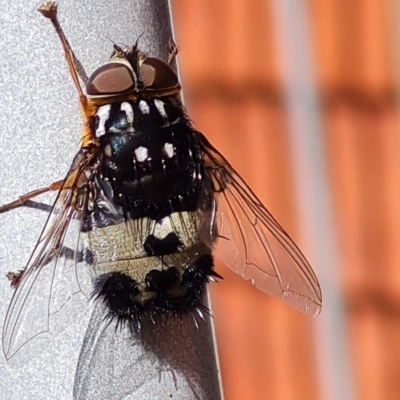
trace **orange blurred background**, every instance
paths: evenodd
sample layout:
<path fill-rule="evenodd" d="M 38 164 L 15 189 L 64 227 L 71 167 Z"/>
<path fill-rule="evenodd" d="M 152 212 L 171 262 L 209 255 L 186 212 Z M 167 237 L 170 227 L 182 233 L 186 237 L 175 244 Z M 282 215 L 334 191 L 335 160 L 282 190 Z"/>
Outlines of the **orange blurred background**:
<path fill-rule="evenodd" d="M 188 112 L 196 125 L 231 162 L 309 257 L 321 281 L 324 297 L 323 313 L 315 319 L 305 316 L 266 296 L 222 266 L 218 269 L 226 277 L 222 283 L 212 285 L 213 310 L 226 400 L 354 399 L 371 400 L 400 399 L 400 130 L 399 122 L 400 32 L 400 2 L 395 0 L 205 0 L 199 1 L 171 0 L 176 40 L 180 47 L 179 62 Z M 305 124 L 294 124 L 289 91 L 298 84 L 315 98 L 314 114 L 300 116 Z M 297 146 L 296 137 L 308 137 L 308 126 L 315 127 L 312 139 L 321 144 L 321 153 L 305 152 Z M 308 165 L 321 167 L 319 180 L 307 176 Z M 292 43 L 300 33 L 307 41 Z M 317 225 L 320 215 L 328 224 Z M 315 206 L 306 200 L 314 195 Z"/>

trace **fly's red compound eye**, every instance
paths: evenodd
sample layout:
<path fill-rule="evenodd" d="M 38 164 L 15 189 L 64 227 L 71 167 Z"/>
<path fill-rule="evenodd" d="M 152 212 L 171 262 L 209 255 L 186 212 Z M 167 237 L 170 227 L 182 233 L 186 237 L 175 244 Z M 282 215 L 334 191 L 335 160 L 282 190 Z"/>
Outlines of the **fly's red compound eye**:
<path fill-rule="evenodd" d="M 127 94 L 134 92 L 139 93 L 148 91 L 155 92 L 179 88 L 180 84 L 177 75 L 171 67 L 166 63 L 156 58 L 146 57 L 146 55 L 134 47 L 128 51 L 120 51 L 110 59 L 110 61 L 96 70 L 90 77 L 86 87 L 86 92 L 89 97 L 109 97 Z"/>
<path fill-rule="evenodd" d="M 123 94 L 133 90 L 135 87 L 135 80 L 132 69 L 123 63 L 121 62 L 110 62 L 98 68 L 90 77 L 86 87 L 87 96 L 106 96 Z"/>
<path fill-rule="evenodd" d="M 140 77 L 143 83 L 144 88 L 158 90 L 173 88 L 179 86 L 179 82 L 178 78 L 176 74 L 170 66 L 166 63 L 158 59 L 149 57 L 140 65 Z"/>

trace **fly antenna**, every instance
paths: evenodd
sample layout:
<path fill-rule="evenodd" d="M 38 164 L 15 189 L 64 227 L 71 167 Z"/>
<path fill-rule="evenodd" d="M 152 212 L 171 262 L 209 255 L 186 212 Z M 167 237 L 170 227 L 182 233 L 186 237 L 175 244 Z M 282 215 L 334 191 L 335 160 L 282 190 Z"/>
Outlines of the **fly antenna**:
<path fill-rule="evenodd" d="M 138 37 L 136 40 L 136 41 L 133 47 L 135 50 L 138 48 L 138 44 L 140 39 L 144 34 L 144 32 L 142 32 Z"/>
<path fill-rule="evenodd" d="M 114 41 L 110 38 L 106 36 L 102 35 L 103 38 L 112 43 L 114 50 L 121 52 L 125 51 L 122 49 L 124 48 L 127 49 L 128 49 L 129 46 L 121 42 L 116 42 Z M 123 48 L 122 48 L 121 46 L 123 46 Z"/>

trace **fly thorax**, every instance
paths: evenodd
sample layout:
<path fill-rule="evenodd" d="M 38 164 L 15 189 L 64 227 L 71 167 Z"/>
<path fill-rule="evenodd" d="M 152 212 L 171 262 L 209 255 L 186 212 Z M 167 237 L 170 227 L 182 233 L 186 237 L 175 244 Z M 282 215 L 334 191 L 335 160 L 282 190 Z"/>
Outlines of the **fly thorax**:
<path fill-rule="evenodd" d="M 93 129 L 95 137 L 99 141 L 102 155 L 99 179 L 99 183 L 112 201 L 119 206 L 134 219 L 147 216 L 157 219 L 164 217 L 174 211 L 194 211 L 198 206 L 198 199 L 206 186 L 204 170 L 200 149 L 190 124 L 179 105 L 172 97 L 107 104 L 98 109 Z"/>

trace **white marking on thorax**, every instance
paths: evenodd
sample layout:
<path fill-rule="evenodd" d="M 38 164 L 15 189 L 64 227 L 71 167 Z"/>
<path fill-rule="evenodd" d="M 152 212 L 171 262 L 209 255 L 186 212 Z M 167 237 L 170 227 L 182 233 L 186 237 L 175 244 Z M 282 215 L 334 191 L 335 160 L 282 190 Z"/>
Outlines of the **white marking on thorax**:
<path fill-rule="evenodd" d="M 146 160 L 148 157 L 148 149 L 145 147 L 141 146 L 135 149 L 135 155 L 138 162 L 142 162 Z"/>
<path fill-rule="evenodd" d="M 99 107 L 96 114 L 99 119 L 98 127 L 95 132 L 96 139 L 104 135 L 105 133 L 105 124 L 109 117 L 111 108 L 111 104 L 106 104 L 106 105 Z"/>
<path fill-rule="evenodd" d="M 128 102 L 123 102 L 120 107 L 121 111 L 124 111 L 126 115 L 128 127 L 128 131 L 131 132 L 135 132 L 135 130 L 133 126 L 134 120 L 134 115 L 132 107 Z"/>
<path fill-rule="evenodd" d="M 165 109 L 165 105 L 164 102 L 158 99 L 154 99 L 154 103 L 158 111 L 162 117 L 164 119 L 168 119 L 168 116 Z"/>
<path fill-rule="evenodd" d="M 143 100 L 140 100 L 139 103 L 139 107 L 140 111 L 144 114 L 149 114 L 150 112 L 150 108 L 147 102 Z"/>
<path fill-rule="evenodd" d="M 171 158 L 175 155 L 175 152 L 173 144 L 166 142 L 163 147 L 163 153 L 166 157 Z"/>
<path fill-rule="evenodd" d="M 107 157 L 111 157 L 112 155 L 112 149 L 110 144 L 107 144 L 104 149 L 104 153 Z"/>

